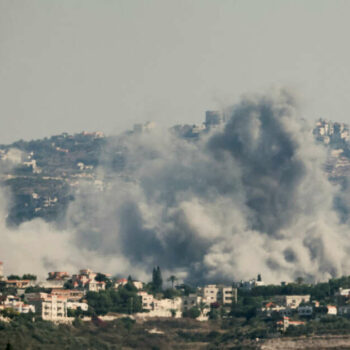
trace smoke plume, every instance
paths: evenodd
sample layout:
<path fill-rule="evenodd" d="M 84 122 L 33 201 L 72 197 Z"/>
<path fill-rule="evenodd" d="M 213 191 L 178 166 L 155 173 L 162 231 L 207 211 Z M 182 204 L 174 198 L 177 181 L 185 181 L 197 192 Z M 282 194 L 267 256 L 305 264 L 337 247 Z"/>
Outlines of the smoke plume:
<path fill-rule="evenodd" d="M 265 96 L 247 96 L 225 113 L 230 116 L 225 124 L 205 133 L 197 141 L 185 141 L 171 132 L 156 129 L 140 133 L 128 133 L 112 140 L 103 158 L 99 176 L 106 186 L 101 191 L 87 184 L 81 186 L 68 210 L 63 231 L 58 231 L 40 220 L 21 225 L 15 233 L 2 226 L 2 240 L 9 244 L 17 261 L 22 256 L 37 269 L 74 269 L 83 265 L 113 273 L 132 273 L 135 277 L 146 278 L 153 266 L 158 265 L 167 273 L 171 273 L 193 282 L 228 281 L 251 278 L 261 273 L 265 280 L 272 282 L 294 279 L 298 276 L 320 280 L 350 272 L 350 263 L 347 257 L 350 250 L 349 227 L 346 220 L 340 221 L 338 213 L 334 206 L 334 200 L 339 193 L 339 188 L 328 181 L 322 167 L 326 159 L 325 150 L 314 142 L 310 126 L 302 118 L 294 97 L 285 90 Z M 5 249 L 0 249 L 1 256 L 10 259 Z M 32 251 L 32 247 L 41 247 Z"/>

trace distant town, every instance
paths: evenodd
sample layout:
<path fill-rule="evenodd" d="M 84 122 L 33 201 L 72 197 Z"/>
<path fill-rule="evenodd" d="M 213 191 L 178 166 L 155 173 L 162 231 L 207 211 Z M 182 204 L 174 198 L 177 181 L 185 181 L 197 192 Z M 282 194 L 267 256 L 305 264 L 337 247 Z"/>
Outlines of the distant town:
<path fill-rule="evenodd" d="M 73 135 L 66 133 L 39 140 L 26 141 L 20 140 L 8 145 L 0 145 L 0 160 L 2 164 L 2 171 L 0 175 L 0 184 L 9 189 L 12 199 L 7 220 L 8 225 L 17 225 L 35 218 L 42 218 L 46 221 L 56 221 L 64 215 L 70 202 L 74 199 L 74 193 L 82 183 L 88 183 L 97 191 L 102 191 L 108 189 L 108 176 L 100 178 L 98 168 L 112 167 L 114 172 L 126 177 L 124 168 L 126 148 L 122 141 L 126 135 L 145 133 L 158 127 L 152 121 L 144 124 L 136 124 L 133 129 L 116 136 L 106 136 L 101 132 L 84 132 Z M 345 177 L 350 174 L 350 141 L 349 126 L 344 123 L 340 123 L 319 119 L 312 130 L 315 140 L 326 147 L 328 154 L 327 162 L 323 166 L 331 182 L 342 183 Z M 175 135 L 189 142 L 195 142 L 203 135 L 223 124 L 228 119 L 224 112 L 218 111 L 205 111 L 205 121 L 201 124 L 174 125 L 169 131 Z M 113 143 L 113 154 L 112 165 L 103 163 L 101 155 L 105 153 Z"/>
<path fill-rule="evenodd" d="M 258 318 L 277 332 L 286 332 L 289 327 L 305 326 L 310 322 L 322 322 L 325 317 L 338 318 L 350 317 L 350 277 L 332 279 L 327 282 L 314 284 L 305 283 L 301 277 L 291 283 L 282 282 L 278 285 L 265 285 L 260 274 L 252 280 L 234 282 L 228 285 L 211 284 L 198 287 L 178 282 L 176 276 L 170 276 L 164 281 L 159 267 L 153 268 L 152 281 L 146 282 L 135 280 L 130 276 L 126 278 L 117 278 L 107 274 L 82 268 L 76 275 L 61 271 L 49 272 L 46 280 L 38 281 L 36 276 L 30 273 L 20 276 L 14 275 L 4 276 L 4 264 L 0 261 L 0 322 L 10 322 L 21 314 L 58 324 L 69 324 L 78 319 L 84 322 L 93 322 L 97 320 L 107 322 L 126 317 L 137 320 L 180 318 L 191 318 L 200 321 L 216 320 L 222 318 L 243 317 L 247 319 Z"/>

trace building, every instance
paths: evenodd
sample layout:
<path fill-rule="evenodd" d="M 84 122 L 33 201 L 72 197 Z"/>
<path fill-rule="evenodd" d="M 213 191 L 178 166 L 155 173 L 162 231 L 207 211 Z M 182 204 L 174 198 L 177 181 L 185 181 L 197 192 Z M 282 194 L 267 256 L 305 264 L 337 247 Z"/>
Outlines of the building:
<path fill-rule="evenodd" d="M 276 326 L 277 324 L 277 329 L 280 331 L 285 332 L 289 326 L 296 326 L 305 325 L 305 322 L 303 321 L 292 321 L 286 316 L 285 315 L 281 321 L 277 321 Z"/>
<path fill-rule="evenodd" d="M 4 263 L 0 261 L 0 282 L 4 277 L 3 264 Z"/>
<path fill-rule="evenodd" d="M 122 279 L 118 279 L 114 284 L 114 288 L 117 289 L 121 286 L 123 286 L 128 283 L 128 280 L 125 278 L 120 278 Z"/>
<path fill-rule="evenodd" d="M 56 271 L 52 272 L 50 272 L 49 271 L 47 280 L 62 280 L 66 281 L 70 279 L 70 274 L 69 276 L 68 272 Z"/>
<path fill-rule="evenodd" d="M 94 281 L 89 281 L 87 285 L 88 291 L 97 292 L 101 291 L 106 289 L 106 283 L 103 281 L 98 281 L 92 280 Z"/>
<path fill-rule="evenodd" d="M 332 315 L 337 315 L 337 307 L 333 305 L 327 305 L 327 314 Z"/>
<path fill-rule="evenodd" d="M 140 281 L 134 281 L 132 282 L 136 289 L 141 290 L 143 289 L 144 283 Z"/>
<path fill-rule="evenodd" d="M 137 293 L 141 298 L 142 304 L 142 308 L 145 310 L 149 310 L 149 311 L 153 309 L 153 305 L 154 299 L 153 295 L 147 293 L 147 292 L 142 291 Z"/>
<path fill-rule="evenodd" d="M 293 309 L 299 308 L 297 307 L 302 303 L 309 303 L 310 301 L 310 295 L 287 295 L 289 296 L 285 296 L 285 306 Z"/>
<path fill-rule="evenodd" d="M 83 302 L 77 302 L 67 301 L 67 309 L 76 310 L 80 308 L 83 311 L 88 311 L 88 304 Z"/>
<path fill-rule="evenodd" d="M 84 291 L 77 290 L 73 289 L 62 289 L 58 288 L 56 289 L 52 289 L 51 291 L 51 295 L 54 295 L 68 299 L 67 300 L 67 301 L 74 302 L 80 301 L 84 296 L 85 295 Z"/>
<path fill-rule="evenodd" d="M 72 278 L 73 287 L 76 288 L 86 289 L 90 291 L 97 292 L 101 290 L 105 290 L 107 284 L 103 281 L 96 281 L 95 279 L 97 275 L 98 274 L 89 269 L 82 269 L 79 274 L 73 275 Z"/>
<path fill-rule="evenodd" d="M 250 280 L 246 281 L 241 280 L 240 282 L 235 282 L 234 281 L 233 286 L 237 288 L 241 288 L 246 290 L 250 290 L 253 288 L 261 286 L 263 286 L 266 284 L 262 281 L 260 273 L 257 277 L 257 279 L 254 278 Z"/>
<path fill-rule="evenodd" d="M 285 315 L 285 313 L 286 307 L 284 306 L 278 305 L 277 303 L 271 302 L 269 302 L 265 304 L 265 306 L 260 309 L 260 312 L 267 317 L 271 317 L 273 312 L 277 313 L 281 313 L 279 314 Z M 286 316 L 288 316 L 287 314 Z"/>
<path fill-rule="evenodd" d="M 190 294 L 187 296 L 183 296 L 182 299 L 182 308 L 184 311 L 192 308 L 193 307 L 198 307 L 201 303 L 205 303 L 202 296 L 198 296 L 197 294 Z"/>
<path fill-rule="evenodd" d="M 35 285 L 35 281 L 33 280 L 6 280 L 5 283 L 6 288 L 18 288 L 23 289 L 34 286 Z"/>
<path fill-rule="evenodd" d="M 349 297 L 350 295 L 350 289 L 347 289 L 339 288 L 338 292 L 334 295 L 338 296 L 342 296 Z"/>
<path fill-rule="evenodd" d="M 142 298 L 142 305 L 143 309 L 148 311 L 147 317 L 180 317 L 182 310 L 182 299 L 178 297 L 173 299 L 161 299 L 159 300 L 153 297 L 153 295 L 146 293 L 148 292 L 141 291 L 137 293 Z"/>
<path fill-rule="evenodd" d="M 31 313 L 29 312 L 35 313 L 35 306 L 26 304 L 22 301 L 21 301 L 19 297 L 10 295 L 8 295 L 0 299 L 0 310 L 11 309 L 19 313 Z"/>
<path fill-rule="evenodd" d="M 64 279 L 51 279 L 53 280 L 48 280 L 39 282 L 38 285 L 39 287 L 47 289 L 55 288 L 55 289 L 59 288 L 63 289 L 66 282 Z"/>
<path fill-rule="evenodd" d="M 232 302 L 236 303 L 237 301 L 237 289 L 232 287 L 229 287 L 221 285 L 207 285 L 200 289 L 200 293 L 203 298 L 203 302 L 208 303 L 206 304 L 218 303 L 221 305 L 228 305 L 232 304 Z"/>
<path fill-rule="evenodd" d="M 36 313 L 41 316 L 43 320 L 51 321 L 56 322 L 67 322 L 67 299 L 61 296 L 44 293 L 28 293 L 26 296 L 29 304 L 35 306 Z"/>

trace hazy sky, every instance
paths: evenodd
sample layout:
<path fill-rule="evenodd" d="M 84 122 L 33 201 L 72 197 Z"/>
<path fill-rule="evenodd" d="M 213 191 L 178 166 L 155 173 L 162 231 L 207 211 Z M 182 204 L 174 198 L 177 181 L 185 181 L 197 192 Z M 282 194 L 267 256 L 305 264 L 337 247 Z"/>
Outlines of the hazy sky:
<path fill-rule="evenodd" d="M 109 133 L 118 133 L 138 122 L 152 120 L 167 127 L 177 123 L 201 123 L 206 109 L 214 109 L 237 100 L 242 93 L 265 90 L 272 86 L 290 86 L 302 96 L 306 116 L 310 118 L 324 117 L 335 120 L 350 122 L 350 47 L 348 43 L 350 30 L 350 1 L 294 1 L 238 1 L 124 0 L 0 0 L 0 144 L 21 138 L 28 139 L 47 136 L 65 131 L 72 132 L 99 130 Z"/>

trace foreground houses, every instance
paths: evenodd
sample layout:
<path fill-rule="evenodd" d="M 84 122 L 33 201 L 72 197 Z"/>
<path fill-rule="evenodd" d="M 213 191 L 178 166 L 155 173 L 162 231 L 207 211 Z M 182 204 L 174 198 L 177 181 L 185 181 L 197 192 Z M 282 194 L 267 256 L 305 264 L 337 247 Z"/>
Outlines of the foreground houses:
<path fill-rule="evenodd" d="M 16 313 L 35 313 L 37 317 L 57 323 L 73 322 L 68 316 L 85 317 L 96 315 L 110 319 L 132 313 L 136 318 L 167 317 L 187 317 L 205 320 L 209 318 L 228 317 L 247 318 L 256 317 L 267 324 L 273 324 L 276 329 L 284 332 L 291 326 L 300 326 L 310 322 L 316 322 L 325 317 L 328 321 L 340 317 L 350 317 L 350 289 L 340 288 L 336 290 L 334 280 L 327 286 L 323 284 L 316 285 L 296 283 L 264 286 L 260 274 L 257 279 L 228 286 L 220 284 L 210 284 L 195 288 L 183 284 L 166 289 L 156 288 L 153 281 L 147 284 L 130 278 L 112 279 L 109 274 L 97 273 L 89 269 L 81 269 L 78 274 L 70 275 L 66 272 L 56 271 L 49 273 L 45 286 L 50 288 L 42 288 L 43 284 L 35 282 L 35 275 L 25 274 L 22 278 L 12 275 L 0 281 L 0 316 L 11 310 Z M 350 275 L 342 286 L 350 286 Z M 2 264 L 0 272 L 3 273 Z"/>

